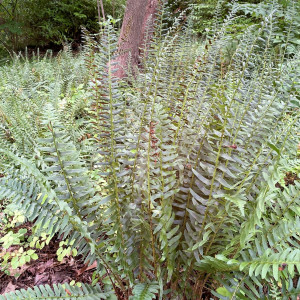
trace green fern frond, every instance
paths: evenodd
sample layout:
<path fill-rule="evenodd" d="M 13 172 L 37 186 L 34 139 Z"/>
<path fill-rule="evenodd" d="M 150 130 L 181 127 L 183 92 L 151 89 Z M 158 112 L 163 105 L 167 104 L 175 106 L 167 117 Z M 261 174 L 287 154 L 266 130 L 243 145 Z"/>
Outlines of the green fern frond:
<path fill-rule="evenodd" d="M 251 299 L 252 300 L 260 299 L 269 300 L 268 296 L 264 293 L 263 288 L 264 287 L 259 280 L 254 280 L 254 282 L 246 276 L 244 274 L 234 273 L 234 277 L 231 275 L 224 273 L 224 279 L 217 280 L 222 284 L 222 288 L 216 291 L 212 291 L 212 294 L 220 299 L 225 300 L 232 300 L 236 299 L 241 300 Z"/>
<path fill-rule="evenodd" d="M 292 278 L 293 277 L 288 277 L 287 279 L 282 281 L 282 299 L 286 300 L 291 299 L 297 299 L 300 293 L 300 278 L 298 278 L 298 281 Z"/>
<path fill-rule="evenodd" d="M 149 284 L 142 284 L 142 283 L 134 286 L 133 291 L 133 296 L 129 298 L 133 300 L 151 300 L 156 298 L 156 294 L 158 293 L 158 285 L 153 283 Z"/>
<path fill-rule="evenodd" d="M 1 296 L 0 297 L 1 300 L 13 300 L 45 299 L 43 300 L 53 299 L 88 300 L 109 299 L 110 293 L 104 293 L 99 286 L 92 286 L 82 283 L 80 287 L 76 286 L 71 286 L 66 283 L 64 284 L 54 285 L 51 287 L 48 285 L 42 286 L 44 285 L 37 286 L 32 289 L 30 288 L 26 290 L 23 289 L 8 293 Z"/>
<path fill-rule="evenodd" d="M 268 248 L 275 249 L 278 251 L 282 251 L 282 250 L 290 247 L 294 247 L 295 249 L 300 248 L 299 244 L 300 236 L 299 230 L 300 226 L 300 219 L 297 215 L 294 219 L 286 220 L 284 216 L 278 223 L 270 224 L 260 229 L 260 232 L 256 234 L 257 239 L 255 240 L 255 244 L 258 254 L 262 256 L 262 252 Z"/>
<path fill-rule="evenodd" d="M 239 262 L 235 260 L 230 260 L 225 257 L 226 256 L 220 255 L 216 255 L 216 257 L 204 257 L 201 261 L 196 263 L 197 269 L 210 273 L 225 272 L 231 272 L 239 269 Z"/>
<path fill-rule="evenodd" d="M 42 171 L 46 173 L 49 181 L 56 185 L 56 194 L 58 199 L 70 202 L 70 206 L 74 208 L 77 215 L 84 216 L 88 214 L 84 211 L 92 206 L 97 211 L 97 207 L 95 202 L 98 198 L 93 198 L 95 191 L 89 183 L 89 179 L 87 175 L 87 170 L 79 159 L 79 155 L 76 148 L 62 129 L 60 123 L 52 124 L 51 120 L 48 126 L 49 130 L 49 137 L 45 139 L 39 139 L 40 143 L 44 143 L 45 147 L 40 147 L 40 150 L 47 154 L 48 157 L 44 161 L 48 163 L 48 167 Z"/>
<path fill-rule="evenodd" d="M 236 299 L 241 300 L 252 299 L 250 300 L 262 299 L 266 300 L 277 299 L 289 300 L 288 299 L 296 300 L 300 290 L 299 280 L 297 281 L 295 287 L 294 281 L 291 277 L 283 278 L 281 282 L 278 282 L 274 280 L 267 282 L 259 280 L 254 277 L 250 278 L 244 274 L 240 274 L 235 272 L 234 275 L 234 279 L 231 275 L 224 273 L 224 278 L 219 280 L 222 285 L 221 289 L 217 289 L 217 291 L 212 291 L 212 294 L 220 299 L 227 300 L 232 300 Z"/>
<path fill-rule="evenodd" d="M 274 278 L 278 281 L 281 277 L 285 276 L 280 272 L 280 267 L 283 266 L 282 269 L 286 268 L 289 275 L 293 278 L 295 275 L 300 273 L 300 263 L 299 265 L 300 257 L 300 249 L 287 248 L 283 251 L 279 253 L 273 252 L 269 249 L 264 252 L 261 257 L 253 259 L 248 262 L 245 256 L 245 261 L 240 264 L 240 270 L 242 271 L 249 268 L 249 276 L 252 277 L 252 275 L 259 276 L 264 280 L 268 275 Z"/>

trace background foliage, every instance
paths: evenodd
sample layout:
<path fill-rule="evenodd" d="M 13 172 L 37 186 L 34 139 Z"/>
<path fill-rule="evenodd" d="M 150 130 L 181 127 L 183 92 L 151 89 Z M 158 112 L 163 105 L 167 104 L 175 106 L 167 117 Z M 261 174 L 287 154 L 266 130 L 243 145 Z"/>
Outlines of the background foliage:
<path fill-rule="evenodd" d="M 0 44 L 8 50 L 20 50 L 27 46 L 51 46 L 51 44 L 60 44 L 67 41 L 74 41 L 78 43 L 81 41 L 81 33 L 80 26 L 83 25 L 89 30 L 96 33 L 99 29 L 97 8 L 97 4 L 96 0 L 64 0 L 60 1 L 52 0 L 21 0 L 4 0 L 0 2 Z M 125 0 L 105 0 L 104 5 L 105 13 L 116 19 L 121 19 L 123 15 Z"/>
<path fill-rule="evenodd" d="M 44 46 L 59 49 L 63 42 L 73 42 L 74 49 L 81 43 L 82 25 L 92 32 L 97 32 L 99 28 L 98 20 L 97 5 L 96 0 L 66 0 L 60 1 L 52 0 L 48 1 L 44 0 L 39 1 L 35 0 L 2 0 L 0 4 L 0 51 L 7 52 L 22 50 L 27 46 L 39 47 Z M 169 25 L 173 22 L 174 18 L 182 14 L 189 16 L 193 19 L 193 24 L 194 31 L 200 35 L 206 36 L 216 22 L 222 22 L 231 7 L 232 0 L 224 0 L 220 1 L 216 0 L 189 0 L 177 1 L 169 1 L 168 6 L 169 15 L 165 18 L 169 20 Z M 248 26 L 252 24 L 261 22 L 266 16 L 268 9 L 267 1 L 253 0 L 238 2 L 239 6 L 237 17 L 227 29 L 234 35 L 244 30 Z M 294 45 L 299 43 L 299 16 L 292 19 L 288 19 L 287 10 L 295 10 L 299 15 L 300 11 L 298 1 L 286 0 L 279 1 L 281 17 L 278 21 L 278 29 L 275 43 L 282 45 L 284 36 L 290 24 L 294 24 L 290 34 L 293 35 L 290 39 L 291 44 L 288 52 L 291 53 L 295 51 Z M 115 25 L 120 27 L 126 3 L 126 0 L 104 0 L 104 5 L 105 13 L 120 21 Z"/>

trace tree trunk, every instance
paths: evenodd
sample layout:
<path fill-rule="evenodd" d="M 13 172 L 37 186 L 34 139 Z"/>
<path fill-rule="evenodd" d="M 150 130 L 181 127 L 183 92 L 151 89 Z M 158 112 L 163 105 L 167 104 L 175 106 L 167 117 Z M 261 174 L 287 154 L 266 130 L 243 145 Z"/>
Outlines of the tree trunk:
<path fill-rule="evenodd" d="M 127 0 L 127 4 L 120 35 L 118 43 L 118 50 L 119 54 L 116 60 L 118 64 L 118 70 L 115 74 L 116 77 L 123 78 L 126 74 L 128 64 L 130 58 L 130 64 L 133 69 L 139 65 L 141 55 L 143 55 L 141 48 L 145 47 L 151 36 L 156 14 L 158 7 L 159 0 Z"/>

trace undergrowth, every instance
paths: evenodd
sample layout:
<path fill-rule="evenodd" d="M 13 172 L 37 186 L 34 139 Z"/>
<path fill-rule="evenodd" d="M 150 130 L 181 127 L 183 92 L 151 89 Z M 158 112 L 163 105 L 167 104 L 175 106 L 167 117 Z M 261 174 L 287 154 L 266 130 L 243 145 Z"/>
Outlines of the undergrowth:
<path fill-rule="evenodd" d="M 223 299 L 296 299 L 300 292 L 299 205 L 300 183 L 296 175 L 291 183 L 285 184 L 284 178 L 291 172 L 299 174 L 299 161 L 297 154 L 299 123 L 299 100 L 300 56 L 296 54 L 287 59 L 284 49 L 279 55 L 272 47 L 277 19 L 276 10 L 271 9 L 260 26 L 248 26 L 230 55 L 223 52 L 232 38 L 225 33 L 235 17 L 235 7 L 223 24 L 219 24 L 203 46 L 193 45 L 189 25 L 179 31 L 177 23 L 166 33 L 162 33 L 163 13 L 157 19 L 156 32 L 140 72 L 124 81 L 114 79 L 112 62 L 116 55 L 116 38 L 113 28 L 108 24 L 99 44 L 98 38 L 87 34 L 84 51 L 74 58 L 68 51 L 55 58 L 36 58 L 32 61 L 17 57 L 12 64 L 0 69 L 1 162 L 0 197 L 11 201 L 35 227 L 40 228 L 51 238 L 57 233 L 91 265 L 97 260 L 97 272 L 110 280 L 106 284 L 82 287 L 42 286 L 5 295 L 1 299 L 47 299 L 54 296 L 58 299 L 206 299 L 212 297 Z"/>

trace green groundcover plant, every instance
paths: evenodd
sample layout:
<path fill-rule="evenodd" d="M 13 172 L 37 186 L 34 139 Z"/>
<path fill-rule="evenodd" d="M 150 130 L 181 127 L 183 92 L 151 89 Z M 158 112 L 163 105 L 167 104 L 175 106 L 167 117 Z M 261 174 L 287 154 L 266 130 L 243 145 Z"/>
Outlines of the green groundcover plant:
<path fill-rule="evenodd" d="M 167 33 L 163 30 L 164 17 L 161 11 L 157 20 L 156 31 L 139 74 L 129 75 L 125 82 L 113 77 L 116 39 L 113 28 L 107 24 L 99 44 L 96 37 L 86 34 L 85 49 L 75 58 L 67 50 L 54 59 L 50 57 L 36 58 L 32 61 L 17 57 L 12 64 L 1 68 L 0 103 L 1 129 L 0 151 L 1 159 L 0 199 L 10 199 L 27 218 L 51 237 L 60 236 L 90 264 L 97 262 L 97 272 L 105 281 L 99 285 L 63 286 L 42 286 L 3 295 L 0 299 L 201 299 L 212 297 L 223 299 L 296 299 L 300 292 L 299 272 L 300 268 L 299 227 L 300 183 L 295 175 L 293 180 L 286 180 L 287 172 L 299 173 L 297 150 L 299 126 L 299 95 L 300 61 L 299 52 L 287 60 L 284 51 L 277 53 L 272 46 L 277 10 L 271 9 L 260 25 L 250 26 L 241 36 L 233 52 L 229 55 L 224 51 L 232 38 L 225 33 L 235 19 L 235 6 L 223 24 L 219 24 L 204 45 L 200 46 L 193 42 L 189 26 L 184 27 L 177 21 Z"/>

